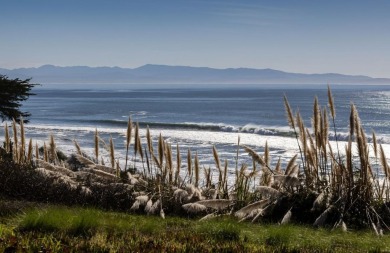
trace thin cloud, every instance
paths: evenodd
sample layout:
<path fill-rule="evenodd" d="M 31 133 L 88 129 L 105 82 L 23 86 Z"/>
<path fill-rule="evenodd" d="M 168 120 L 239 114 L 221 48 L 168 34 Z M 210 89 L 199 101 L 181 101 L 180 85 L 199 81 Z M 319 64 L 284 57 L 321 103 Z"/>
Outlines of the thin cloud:
<path fill-rule="evenodd" d="M 218 1 L 214 1 L 208 4 L 212 5 L 211 6 L 210 10 L 207 11 L 209 15 L 212 15 L 219 18 L 224 22 L 246 25 L 261 26 L 276 26 L 289 24 L 292 19 L 294 19 L 291 14 L 295 12 L 296 14 L 296 10 L 290 9 L 272 7 L 253 4 L 227 3 Z"/>

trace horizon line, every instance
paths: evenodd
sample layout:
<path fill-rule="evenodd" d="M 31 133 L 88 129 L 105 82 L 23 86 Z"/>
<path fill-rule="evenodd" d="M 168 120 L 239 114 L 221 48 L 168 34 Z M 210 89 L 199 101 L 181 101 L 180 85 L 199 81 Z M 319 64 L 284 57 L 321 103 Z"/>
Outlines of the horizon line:
<path fill-rule="evenodd" d="M 229 67 L 223 68 L 203 66 L 178 65 L 159 64 L 148 63 L 135 67 L 109 66 L 105 65 L 101 66 L 75 65 L 71 65 L 63 66 L 52 64 L 44 64 L 37 67 L 26 67 L 4 68 L 0 67 L 0 69 L 4 69 L 10 71 L 22 69 L 38 69 L 46 66 L 64 68 L 80 67 L 95 68 L 109 68 L 130 69 L 132 70 L 144 67 L 149 65 L 153 66 L 176 67 L 200 68 L 220 70 L 237 70 L 241 69 L 260 70 L 270 70 L 293 74 L 316 75 L 323 75 L 332 74 L 349 76 L 360 77 L 367 77 L 375 79 L 390 79 L 390 77 L 373 77 L 368 75 L 362 74 L 348 74 L 337 72 L 323 72 L 319 73 L 319 72 L 312 73 L 296 72 L 292 72 L 284 70 L 269 68 L 244 67 Z"/>

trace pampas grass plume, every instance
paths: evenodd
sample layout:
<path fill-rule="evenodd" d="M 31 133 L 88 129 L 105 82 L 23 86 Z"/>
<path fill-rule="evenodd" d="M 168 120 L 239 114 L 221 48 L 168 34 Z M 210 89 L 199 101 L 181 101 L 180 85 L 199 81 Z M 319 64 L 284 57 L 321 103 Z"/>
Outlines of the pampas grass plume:
<path fill-rule="evenodd" d="M 94 142 L 94 147 L 95 155 L 96 163 L 99 163 L 99 137 L 97 129 L 95 129 Z"/>
<path fill-rule="evenodd" d="M 263 208 L 270 203 L 270 199 L 262 199 L 264 200 L 257 201 L 246 206 L 237 211 L 236 211 L 234 215 L 240 219 L 243 218 L 249 214 L 253 211 L 258 209 L 262 209 Z"/>
<path fill-rule="evenodd" d="M 13 146 L 14 157 L 17 158 L 14 160 L 18 160 L 18 149 L 19 151 L 18 146 L 18 137 L 17 124 L 14 118 L 12 124 L 13 133 L 13 137 L 14 141 Z"/>
<path fill-rule="evenodd" d="M 47 147 L 45 141 L 43 147 L 45 148 L 43 149 L 44 155 L 44 161 L 47 162 L 48 162 L 48 152 Z"/>
<path fill-rule="evenodd" d="M 335 119 L 336 115 L 334 102 L 330 86 L 328 84 L 328 103 L 330 110 L 332 118 Z"/>
<path fill-rule="evenodd" d="M 212 200 L 207 200 L 197 201 L 196 203 L 207 207 L 210 208 L 217 210 L 222 210 L 228 208 L 233 203 L 231 200 L 227 199 L 210 199 Z"/>
<path fill-rule="evenodd" d="M 259 155 L 254 150 L 247 146 L 243 146 L 246 152 L 250 153 L 249 154 L 252 158 L 253 159 L 262 166 L 266 167 L 266 164 L 263 158 Z"/>
<path fill-rule="evenodd" d="M 26 142 L 25 135 L 24 122 L 23 117 L 21 117 L 20 122 L 20 127 L 21 143 L 20 156 L 21 161 L 22 163 L 25 156 L 25 150 Z"/>
<path fill-rule="evenodd" d="M 293 115 L 293 113 L 290 106 L 286 96 L 284 96 L 284 103 L 287 115 L 287 120 L 289 124 L 292 129 L 295 129 L 295 123 Z"/>
<path fill-rule="evenodd" d="M 296 164 L 295 163 L 297 158 L 297 154 L 292 158 L 291 159 L 287 165 L 285 172 L 285 175 L 290 175 L 292 173 L 293 169 Z"/>
<path fill-rule="evenodd" d="M 191 153 L 190 149 L 188 149 L 187 154 L 187 164 L 188 174 L 190 178 L 190 182 L 192 182 L 192 160 Z"/>
<path fill-rule="evenodd" d="M 199 176 L 200 170 L 198 155 L 196 151 L 194 162 L 195 178 L 195 187 L 198 187 L 199 181 Z"/>
<path fill-rule="evenodd" d="M 37 142 L 36 141 L 35 148 L 35 158 L 38 159 L 39 159 L 39 150 Z"/>
<path fill-rule="evenodd" d="M 165 219 L 165 213 L 162 208 L 160 211 L 160 217 L 163 219 Z"/>
<path fill-rule="evenodd" d="M 150 209 L 150 214 L 154 214 L 158 212 L 156 211 L 160 210 L 158 209 L 162 210 L 161 207 L 161 203 L 160 199 L 159 199 L 155 201 Z"/>
<path fill-rule="evenodd" d="M 182 208 L 185 210 L 189 213 L 194 213 L 194 214 L 202 212 L 206 210 L 207 208 L 207 207 L 201 204 L 197 203 L 190 203 L 182 205 Z"/>
<path fill-rule="evenodd" d="M 271 187 L 265 186 L 260 186 L 256 187 L 256 192 L 257 192 L 266 198 L 270 198 L 272 199 L 278 197 L 281 193 L 277 190 Z"/>
<path fill-rule="evenodd" d="M 315 227 L 319 227 L 324 226 L 328 216 L 330 212 L 333 207 L 334 206 L 331 206 L 329 207 L 322 213 L 321 214 L 315 221 L 313 225 Z"/>
<path fill-rule="evenodd" d="M 77 153 L 78 155 L 82 155 L 82 152 L 80 147 L 77 141 L 75 140 L 73 141 L 76 148 Z"/>
<path fill-rule="evenodd" d="M 176 150 L 176 164 L 177 162 L 176 170 L 175 179 L 175 183 L 178 184 L 179 174 L 180 176 L 181 162 L 181 158 L 179 146 L 177 143 Z"/>
<path fill-rule="evenodd" d="M 214 144 L 213 149 L 213 154 L 216 166 L 219 171 L 221 171 L 221 168 L 219 156 L 216 148 Z"/>
<path fill-rule="evenodd" d="M 114 143 L 111 135 L 110 142 L 110 159 L 112 168 L 115 169 L 115 154 Z"/>
<path fill-rule="evenodd" d="M 32 139 L 30 138 L 28 147 L 27 158 L 27 162 L 31 163 L 32 161 L 33 148 Z"/>
<path fill-rule="evenodd" d="M 372 133 L 373 148 L 375 157 L 378 158 L 378 148 L 376 135 L 374 130 Z"/>
<path fill-rule="evenodd" d="M 280 224 L 282 225 L 290 223 L 292 215 L 291 208 L 284 216 Z"/>
<path fill-rule="evenodd" d="M 84 157 L 84 156 L 76 154 L 74 155 L 77 160 L 85 166 L 95 166 L 95 163 L 89 159 Z"/>

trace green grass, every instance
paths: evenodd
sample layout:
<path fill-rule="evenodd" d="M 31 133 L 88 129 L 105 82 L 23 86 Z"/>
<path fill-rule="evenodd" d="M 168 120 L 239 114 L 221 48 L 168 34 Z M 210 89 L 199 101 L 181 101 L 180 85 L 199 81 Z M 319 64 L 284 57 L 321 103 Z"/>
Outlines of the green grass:
<path fill-rule="evenodd" d="M 42 208 L 31 208 L 4 220 L 0 226 L 0 252 L 9 249 L 31 252 L 43 251 L 58 252 L 78 252 L 82 251 L 93 252 L 127 252 L 131 251 L 146 252 L 271 252 L 275 251 L 294 252 L 370 252 L 390 251 L 390 236 L 377 237 L 371 231 L 357 231 L 344 233 L 338 230 L 315 229 L 303 226 L 290 225 L 286 226 L 240 223 L 229 217 L 222 217 L 207 221 L 200 221 L 175 217 L 168 217 L 164 220 L 156 216 L 142 216 L 111 212 L 105 212 L 93 209 L 72 208 L 57 206 L 50 206 Z"/>

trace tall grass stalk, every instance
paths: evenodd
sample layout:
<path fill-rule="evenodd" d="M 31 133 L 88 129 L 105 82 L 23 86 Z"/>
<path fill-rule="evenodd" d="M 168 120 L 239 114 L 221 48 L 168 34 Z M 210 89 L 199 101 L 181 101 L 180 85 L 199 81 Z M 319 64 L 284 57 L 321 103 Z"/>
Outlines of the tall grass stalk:
<path fill-rule="evenodd" d="M 24 162 L 25 158 L 26 139 L 25 135 L 24 122 L 24 121 L 22 117 L 21 116 L 20 123 L 20 127 L 21 143 L 19 155 L 19 162 L 22 163 Z"/>
<path fill-rule="evenodd" d="M 49 156 L 47 147 L 45 142 L 44 141 L 43 150 L 44 160 L 45 162 L 49 162 Z"/>
<path fill-rule="evenodd" d="M 176 167 L 175 180 L 175 184 L 178 185 L 179 181 L 180 172 L 181 168 L 181 156 L 179 146 L 177 143 L 176 148 L 176 163 L 177 163 Z"/>
<path fill-rule="evenodd" d="M 99 138 L 98 131 L 99 130 L 95 129 L 94 142 L 94 151 L 95 155 L 96 163 L 99 163 Z"/>
<path fill-rule="evenodd" d="M 329 85 L 328 86 L 328 105 L 330 109 L 333 124 L 333 128 L 336 142 L 338 155 L 338 161 L 340 165 L 342 161 L 341 160 L 340 151 L 338 141 L 338 137 L 336 125 L 335 120 L 336 116 L 336 112 L 335 108 L 334 101 L 331 89 Z"/>
<path fill-rule="evenodd" d="M 27 158 L 27 163 L 32 163 L 32 159 L 33 149 L 32 139 L 30 138 L 28 147 Z"/>
<path fill-rule="evenodd" d="M 39 149 L 37 141 L 35 144 L 35 159 L 40 159 L 39 153 Z"/>
<path fill-rule="evenodd" d="M 302 163 L 303 163 L 303 167 L 305 167 L 302 150 L 299 141 L 298 134 L 296 128 L 295 121 L 292 110 L 287 99 L 286 94 L 284 97 L 284 103 L 287 116 L 287 120 L 289 124 L 290 128 L 292 128 L 296 139 L 300 154 Z"/>
<path fill-rule="evenodd" d="M 240 137 L 238 134 L 237 147 L 236 153 L 236 157 L 235 161 L 236 159 L 235 173 L 236 179 L 238 176 L 238 164 L 239 158 L 240 142 Z"/>
<path fill-rule="evenodd" d="M 127 168 L 128 160 L 128 156 L 130 144 L 131 143 L 132 133 L 133 124 L 131 118 L 132 117 L 129 117 L 127 126 L 126 137 L 126 151 L 125 172 L 127 171 L 128 167 Z"/>
<path fill-rule="evenodd" d="M 200 168 L 198 156 L 198 153 L 196 152 L 194 160 L 194 164 L 195 176 L 195 187 L 198 187 L 199 185 L 199 180 Z"/>
<path fill-rule="evenodd" d="M 116 166 L 115 159 L 115 151 L 114 144 L 112 136 L 110 138 L 110 160 L 112 169 L 115 169 L 115 164 Z"/>
<path fill-rule="evenodd" d="M 52 163 L 57 164 L 59 163 L 58 156 L 57 158 L 56 146 L 55 142 L 54 137 L 52 134 L 50 137 L 49 148 L 50 146 L 50 159 Z"/>
<path fill-rule="evenodd" d="M 17 124 L 14 118 L 12 123 L 13 135 L 13 148 L 12 148 L 14 160 L 17 161 L 19 161 L 19 152 L 18 139 L 18 135 Z"/>
<path fill-rule="evenodd" d="M 6 121 L 4 128 L 5 138 L 5 149 L 8 154 L 11 150 L 10 139 L 8 126 Z"/>
<path fill-rule="evenodd" d="M 192 183 L 192 158 L 190 149 L 188 149 L 187 154 L 187 173 L 188 171 L 189 182 Z"/>

